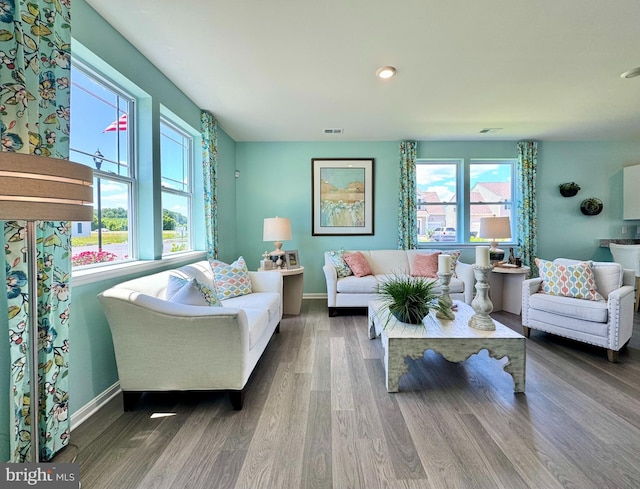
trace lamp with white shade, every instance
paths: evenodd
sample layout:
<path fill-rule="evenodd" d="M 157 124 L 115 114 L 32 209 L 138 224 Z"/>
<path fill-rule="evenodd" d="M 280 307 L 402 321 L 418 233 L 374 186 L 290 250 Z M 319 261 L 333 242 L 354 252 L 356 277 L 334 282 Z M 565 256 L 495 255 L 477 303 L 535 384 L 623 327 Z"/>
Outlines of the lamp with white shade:
<path fill-rule="evenodd" d="M 27 221 L 27 245 L 28 287 L 29 300 L 35 305 L 38 295 L 36 233 L 35 221 L 91 221 L 93 217 L 93 173 L 91 168 L 64 160 L 33 155 L 8 152 L 0 152 L 0 221 Z M 30 458 L 32 462 L 38 462 L 40 453 L 39 438 L 38 353 L 38 307 L 28 307 L 28 365 L 31 397 L 29 406 L 31 427 L 31 441 Z"/>
<path fill-rule="evenodd" d="M 511 239 L 511 229 L 510 218 L 508 217 L 485 217 L 480 219 L 480 225 L 478 234 L 478 238 L 491 239 L 490 258 L 492 262 L 496 261 L 500 261 L 504 259 L 504 250 L 498 249 L 498 239 Z"/>
<path fill-rule="evenodd" d="M 292 236 L 291 231 L 290 219 L 278 217 L 277 216 L 273 218 L 264 218 L 263 237 L 263 241 L 274 241 L 275 249 L 268 254 L 273 258 L 271 259 L 276 259 L 276 266 L 281 269 L 283 263 L 282 258 L 286 252 L 282 248 L 282 241 L 291 240 Z"/>

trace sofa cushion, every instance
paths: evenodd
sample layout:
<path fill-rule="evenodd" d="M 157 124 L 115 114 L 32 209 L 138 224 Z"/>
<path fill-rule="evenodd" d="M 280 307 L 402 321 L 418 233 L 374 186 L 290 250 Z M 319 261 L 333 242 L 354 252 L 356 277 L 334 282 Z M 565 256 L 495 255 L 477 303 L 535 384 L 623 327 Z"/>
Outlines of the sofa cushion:
<path fill-rule="evenodd" d="M 211 260 L 210 264 L 214 275 L 214 281 L 216 288 L 218 299 L 223 300 L 252 293 L 252 284 L 244 258 L 241 256 L 231 264 L 227 264 L 217 260 Z"/>
<path fill-rule="evenodd" d="M 539 275 L 543 280 L 540 291 L 546 294 L 595 301 L 604 301 L 604 298 L 597 291 L 590 263 L 585 262 L 569 265 L 547 261 L 536 258 L 536 264 L 539 269 Z"/>
<path fill-rule="evenodd" d="M 344 259 L 345 249 L 337 250 L 328 251 L 327 255 L 333 265 L 336 269 L 337 274 L 338 278 L 347 277 L 353 274 L 352 270 L 347 264 Z"/>
<path fill-rule="evenodd" d="M 352 276 L 339 279 L 336 286 L 338 293 L 365 293 L 363 294 L 377 293 L 377 289 L 378 281 L 376 276 L 370 275 L 359 277 Z"/>
<path fill-rule="evenodd" d="M 409 260 L 406 251 L 400 250 L 370 250 L 368 251 L 362 251 L 368 261 L 374 275 L 385 274 L 409 274 Z"/>
<path fill-rule="evenodd" d="M 211 306 L 221 307 L 222 305 L 218 299 L 214 290 L 207 285 L 194 278 L 189 280 L 173 275 L 169 275 L 166 295 L 168 301 L 188 305 Z"/>
<path fill-rule="evenodd" d="M 433 253 L 423 254 L 416 254 L 413 259 L 411 276 L 422 277 L 437 278 L 438 266 L 438 257 L 442 254 L 438 251 Z"/>
<path fill-rule="evenodd" d="M 365 256 L 361 252 L 357 251 L 352 253 L 345 253 L 343 256 L 344 260 L 352 271 L 356 277 L 362 277 L 373 274 L 368 262 Z"/>
<path fill-rule="evenodd" d="M 586 301 L 581 299 L 559 296 L 549 295 L 541 293 L 537 293 L 530 296 L 529 301 L 530 309 L 535 310 L 544 311 L 558 316 L 574 318 L 587 321 L 602 323 L 606 323 L 608 319 L 608 310 L 606 302 L 600 301 Z"/>
<path fill-rule="evenodd" d="M 269 315 L 267 309 L 261 309 L 243 308 L 243 310 L 247 316 L 249 327 L 249 349 L 252 349 L 261 339 L 268 327 L 269 323 Z"/>
<path fill-rule="evenodd" d="M 269 320 L 280 317 L 280 310 L 282 298 L 279 294 L 271 292 L 253 292 L 253 293 L 228 299 L 222 300 L 222 305 L 226 307 L 231 307 L 241 309 L 263 309 L 267 311 Z"/>

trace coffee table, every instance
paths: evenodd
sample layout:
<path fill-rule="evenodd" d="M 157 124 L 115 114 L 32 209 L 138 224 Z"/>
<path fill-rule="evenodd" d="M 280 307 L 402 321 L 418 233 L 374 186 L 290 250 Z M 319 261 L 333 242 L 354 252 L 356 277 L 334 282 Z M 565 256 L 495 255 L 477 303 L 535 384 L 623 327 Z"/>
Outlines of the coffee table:
<path fill-rule="evenodd" d="M 507 357 L 508 361 L 502 368 L 513 377 L 515 392 L 525 392 L 525 374 L 526 354 L 525 337 L 495 320 L 496 331 L 477 330 L 468 326 L 469 319 L 474 313 L 473 309 L 462 301 L 453 301 L 457 306 L 455 313 L 455 319 L 450 321 L 437 319 L 434 312 L 425 318 L 422 325 L 412 325 L 400 322 L 388 314 L 388 309 L 379 301 L 370 301 L 369 306 L 369 338 L 380 336 L 384 351 L 384 361 L 387 392 L 398 392 L 399 378 L 408 372 L 409 368 L 405 361 L 406 357 L 421 359 L 427 350 L 432 350 L 452 362 L 461 362 L 484 349 L 488 351 L 490 357 L 498 360 Z"/>

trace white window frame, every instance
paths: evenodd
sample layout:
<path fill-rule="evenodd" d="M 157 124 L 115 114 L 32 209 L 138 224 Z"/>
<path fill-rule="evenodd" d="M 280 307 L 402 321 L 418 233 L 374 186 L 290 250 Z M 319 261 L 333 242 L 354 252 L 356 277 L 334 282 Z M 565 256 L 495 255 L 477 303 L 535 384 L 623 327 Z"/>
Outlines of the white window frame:
<path fill-rule="evenodd" d="M 470 179 L 471 169 L 473 165 L 496 163 L 510 165 L 511 177 L 511 201 L 507 202 L 510 207 L 510 219 L 512 230 L 512 240 L 503 244 L 514 244 L 516 240 L 515 230 L 516 212 L 519 197 L 517 193 L 516 176 L 516 158 L 418 158 L 415 166 L 432 164 L 437 165 L 450 164 L 456 166 L 456 199 L 455 204 L 448 204 L 455 206 L 456 220 L 456 241 L 446 242 L 431 241 L 427 242 L 418 242 L 418 248 L 447 248 L 474 245 L 485 241 L 476 241 L 471 239 L 471 190 Z M 504 201 L 498 202 L 483 202 L 489 205 L 505 205 Z M 418 210 L 421 205 L 443 205 L 442 202 L 418 204 Z"/>
<path fill-rule="evenodd" d="M 111 266 L 138 260 L 138 242 L 137 209 L 136 205 L 137 199 L 137 155 L 135 131 L 136 125 L 136 98 L 117 83 L 110 79 L 88 63 L 78 59 L 72 59 L 72 70 L 78 70 L 95 82 L 103 86 L 128 102 L 127 122 L 128 126 L 127 137 L 127 158 L 129 169 L 127 176 L 117 174 L 113 172 L 93 168 L 94 179 L 106 180 L 126 185 L 128 190 L 128 235 L 129 239 L 128 258 L 114 262 L 106 262 L 72 268 L 76 271 L 81 271 Z M 89 157 L 93 158 L 96 154 L 69 147 L 75 152 L 83 154 Z M 73 111 L 72 105 L 69 110 Z"/>
<path fill-rule="evenodd" d="M 194 200 L 193 191 L 194 193 L 194 138 L 192 134 L 169 116 L 165 115 L 161 115 L 160 120 L 160 134 L 162 139 L 162 125 L 165 125 L 177 132 L 188 141 L 188 149 L 187 153 L 188 161 L 187 165 L 188 179 L 188 191 L 183 191 L 168 187 L 161 183 L 161 203 L 162 201 L 162 194 L 167 193 L 187 198 L 188 202 L 187 223 L 187 233 L 188 237 L 187 244 L 187 249 L 182 252 L 190 252 L 194 250 L 193 204 Z M 163 258 L 176 255 L 181 252 L 171 252 L 163 253 Z M 160 169 L 160 181 L 163 181 L 162 169 Z M 160 168 L 163 167 L 161 162 Z"/>

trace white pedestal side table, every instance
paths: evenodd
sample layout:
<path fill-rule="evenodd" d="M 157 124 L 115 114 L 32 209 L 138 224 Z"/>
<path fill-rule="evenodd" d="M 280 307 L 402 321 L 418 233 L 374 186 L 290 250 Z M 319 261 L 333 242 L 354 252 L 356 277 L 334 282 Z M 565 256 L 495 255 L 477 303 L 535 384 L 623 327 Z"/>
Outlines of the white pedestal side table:
<path fill-rule="evenodd" d="M 527 266 L 515 267 L 501 267 L 497 266 L 492 269 L 489 280 L 490 289 L 489 292 L 490 298 L 493 304 L 493 311 L 498 311 L 503 310 L 511 313 L 520 315 L 522 307 L 522 282 L 527 278 L 531 268 Z"/>

